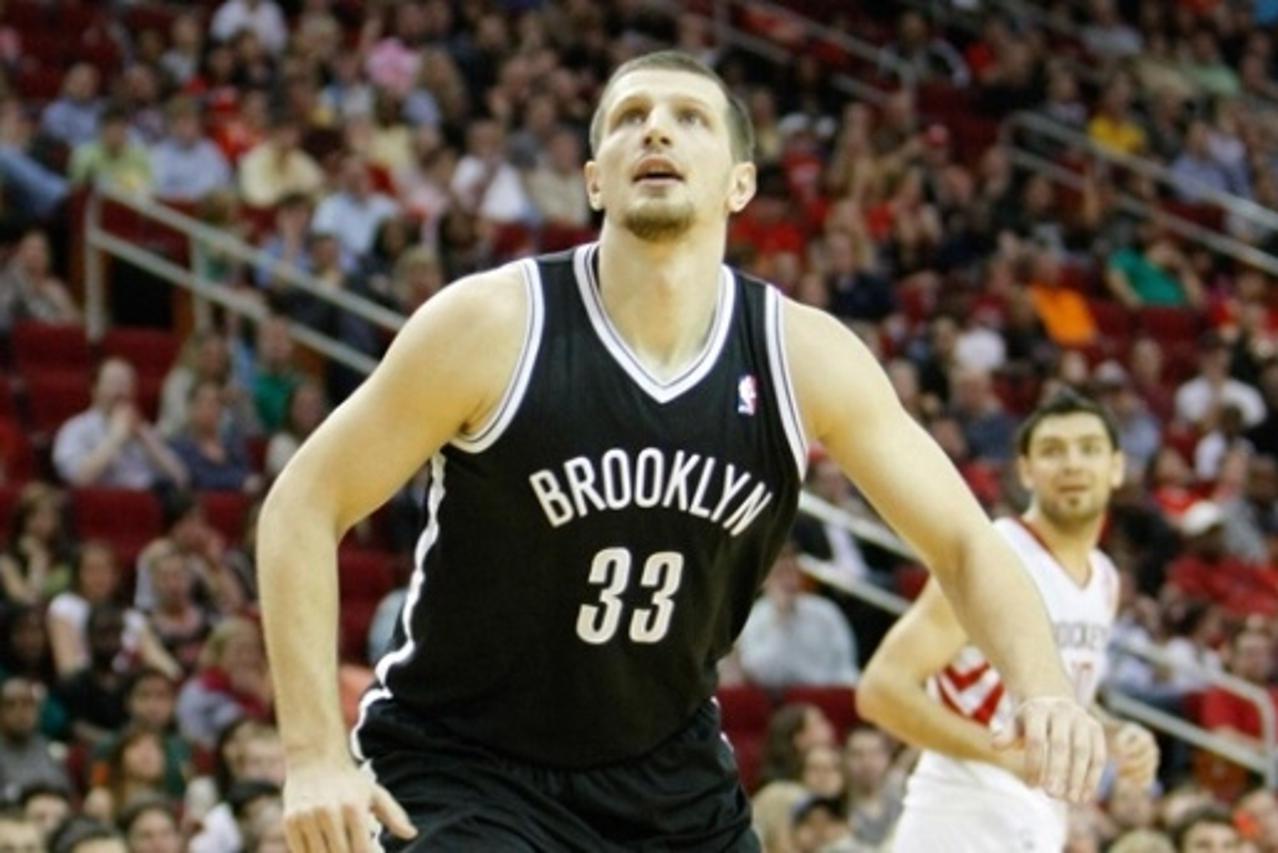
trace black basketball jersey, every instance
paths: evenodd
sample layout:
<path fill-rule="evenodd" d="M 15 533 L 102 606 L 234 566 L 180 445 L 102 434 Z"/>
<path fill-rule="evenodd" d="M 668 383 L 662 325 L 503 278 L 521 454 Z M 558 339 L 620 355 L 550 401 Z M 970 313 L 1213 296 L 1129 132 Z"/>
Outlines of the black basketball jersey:
<path fill-rule="evenodd" d="M 649 374 L 620 337 L 604 310 L 596 278 L 597 244 L 521 262 L 529 306 L 524 346 L 507 393 L 482 430 L 455 439 L 432 459 L 426 499 L 427 521 L 416 547 L 416 565 L 392 651 L 376 666 L 377 682 L 363 700 L 360 720 L 389 703 L 512 757 L 553 767 L 585 767 L 635 757 L 677 732 L 714 691 L 716 662 L 729 650 L 793 521 L 807 453 L 781 341 L 781 298 L 775 289 L 723 267 L 715 317 L 703 352 L 681 374 L 664 382 Z"/>

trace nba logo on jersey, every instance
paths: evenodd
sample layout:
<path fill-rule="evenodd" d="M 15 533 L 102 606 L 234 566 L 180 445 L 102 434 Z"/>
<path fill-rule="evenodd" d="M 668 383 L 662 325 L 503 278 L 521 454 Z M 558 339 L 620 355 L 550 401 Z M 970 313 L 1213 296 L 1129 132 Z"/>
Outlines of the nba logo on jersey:
<path fill-rule="evenodd" d="M 737 413 L 745 415 L 755 415 L 757 411 L 758 395 L 757 380 L 753 374 L 748 374 L 741 377 L 738 386 Z"/>

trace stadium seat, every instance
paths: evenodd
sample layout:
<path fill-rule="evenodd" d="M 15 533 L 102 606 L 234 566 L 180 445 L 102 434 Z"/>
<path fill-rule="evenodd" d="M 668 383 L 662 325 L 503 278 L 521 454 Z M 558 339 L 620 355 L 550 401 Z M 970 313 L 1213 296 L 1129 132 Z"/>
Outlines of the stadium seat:
<path fill-rule="evenodd" d="M 66 370 L 89 370 L 92 360 L 88 341 L 83 327 L 78 325 L 56 325 L 26 322 L 16 325 L 10 337 L 14 361 L 21 373 L 32 369 L 55 368 Z"/>
<path fill-rule="evenodd" d="M 9 543 L 7 542 L 12 514 L 17 502 L 22 486 L 17 483 L 9 481 L 10 482 L 0 482 L 0 548 L 6 547 Z"/>
<path fill-rule="evenodd" d="M 248 512 L 253 498 L 241 492 L 229 491 L 209 491 L 198 494 L 198 499 L 206 521 L 224 537 L 228 545 L 239 543 L 242 539 Z"/>
<path fill-rule="evenodd" d="M 116 549 L 123 568 L 131 566 L 132 559 L 144 546 L 164 533 L 163 510 L 157 497 L 148 491 L 90 487 L 73 489 L 70 496 L 74 528 L 81 539 L 99 539 L 107 541 Z"/>
<path fill-rule="evenodd" d="M 1124 338 L 1130 337 L 1133 327 L 1133 320 L 1130 310 L 1121 303 L 1111 299 L 1103 299 L 1095 298 L 1088 301 L 1089 308 L 1096 322 L 1099 331 L 1102 337 L 1111 339 Z"/>
<path fill-rule="evenodd" d="M 164 376 L 171 368 L 181 347 L 181 340 L 173 332 L 157 329 L 120 327 L 108 331 L 102 341 L 101 348 L 104 356 L 119 357 L 131 363 L 139 375 Z"/>
<path fill-rule="evenodd" d="M 66 420 L 88 408 L 91 398 L 90 377 L 87 370 L 69 370 L 49 369 L 29 372 L 25 376 L 26 389 L 31 426 L 36 433 L 51 436 Z"/>
<path fill-rule="evenodd" d="M 822 710 L 837 730 L 841 740 L 860 722 L 855 703 L 855 692 L 851 687 L 841 686 L 797 686 L 787 689 L 782 697 L 782 704 L 803 703 L 814 705 Z"/>
<path fill-rule="evenodd" d="M 753 794 L 759 786 L 763 747 L 765 742 L 764 737 L 746 737 L 734 738 L 729 735 L 728 739 L 734 754 L 743 786 L 748 794 Z"/>
<path fill-rule="evenodd" d="M 761 736 L 766 732 L 773 707 L 773 701 L 765 691 L 755 685 L 741 685 L 728 687 L 720 687 L 716 693 L 716 698 L 720 707 L 723 731 L 731 737 L 736 735 Z"/>
<path fill-rule="evenodd" d="M 25 431 L 18 422 L 0 416 L 0 479 L 18 483 L 26 482 L 34 476 L 36 467 L 35 457 Z M 0 525 L 7 523 L 7 519 L 0 515 Z"/>
<path fill-rule="evenodd" d="M 1203 319 L 1200 313 L 1188 308 L 1153 306 L 1146 306 L 1139 309 L 1139 322 L 1144 331 L 1161 343 L 1197 342 L 1203 327 Z"/>
<path fill-rule="evenodd" d="M 344 548 L 339 551 L 339 592 L 341 604 L 341 628 L 340 655 L 347 660 L 366 660 L 366 645 L 368 630 L 377 606 L 385 595 L 395 587 L 394 555 L 387 552 L 353 548 Z"/>

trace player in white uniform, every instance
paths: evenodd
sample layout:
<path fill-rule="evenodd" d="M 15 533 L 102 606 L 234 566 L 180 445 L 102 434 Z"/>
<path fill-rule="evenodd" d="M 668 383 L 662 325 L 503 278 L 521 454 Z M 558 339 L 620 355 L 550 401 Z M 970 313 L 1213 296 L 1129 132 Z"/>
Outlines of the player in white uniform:
<path fill-rule="evenodd" d="M 1060 852 L 1066 839 L 1066 804 L 1021 781 L 1029 776 L 1025 752 L 998 732 L 1004 731 L 1015 701 L 1006 691 L 998 673 L 968 639 L 936 585 L 930 582 L 916 603 L 893 628 L 868 664 L 857 692 L 859 713 L 924 752 L 909 783 L 893 849 L 901 853 Z M 1025 515 L 994 524 L 1019 556 L 1046 603 L 1064 667 L 1073 680 L 1079 701 L 1091 707 L 1105 667 L 1106 648 L 1117 606 L 1119 581 L 1113 563 L 1096 548 L 1111 491 L 1123 481 L 1123 461 L 1112 419 L 1100 405 L 1067 390 L 1038 409 L 1026 421 L 1017 437 L 1019 478 L 1032 497 Z M 1159 755 L 1154 739 L 1144 727 L 1107 718 L 1099 710 L 1121 784 L 1148 785 L 1155 775 Z"/>

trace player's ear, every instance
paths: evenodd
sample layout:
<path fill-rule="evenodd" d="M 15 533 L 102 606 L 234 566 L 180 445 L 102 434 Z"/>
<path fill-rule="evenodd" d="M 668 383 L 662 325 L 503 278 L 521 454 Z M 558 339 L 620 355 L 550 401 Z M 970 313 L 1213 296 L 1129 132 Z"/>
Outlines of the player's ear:
<path fill-rule="evenodd" d="M 1016 459 L 1016 469 L 1019 483 L 1026 492 L 1031 492 L 1033 491 L 1029 468 L 1029 462 L 1028 457 L 1018 452 Z"/>
<path fill-rule="evenodd" d="M 589 160 L 584 164 L 583 173 L 590 207 L 595 211 L 603 210 L 603 203 L 600 185 L 598 166 L 594 160 Z"/>
<path fill-rule="evenodd" d="M 730 188 L 727 203 L 729 213 L 737 213 L 744 209 L 756 193 L 756 167 L 752 162 L 744 161 L 733 164 L 730 176 Z"/>
<path fill-rule="evenodd" d="M 1120 448 L 1114 452 L 1111 464 L 1110 479 L 1110 485 L 1112 489 L 1117 489 L 1122 486 L 1125 478 L 1126 470 L 1126 455 Z"/>

